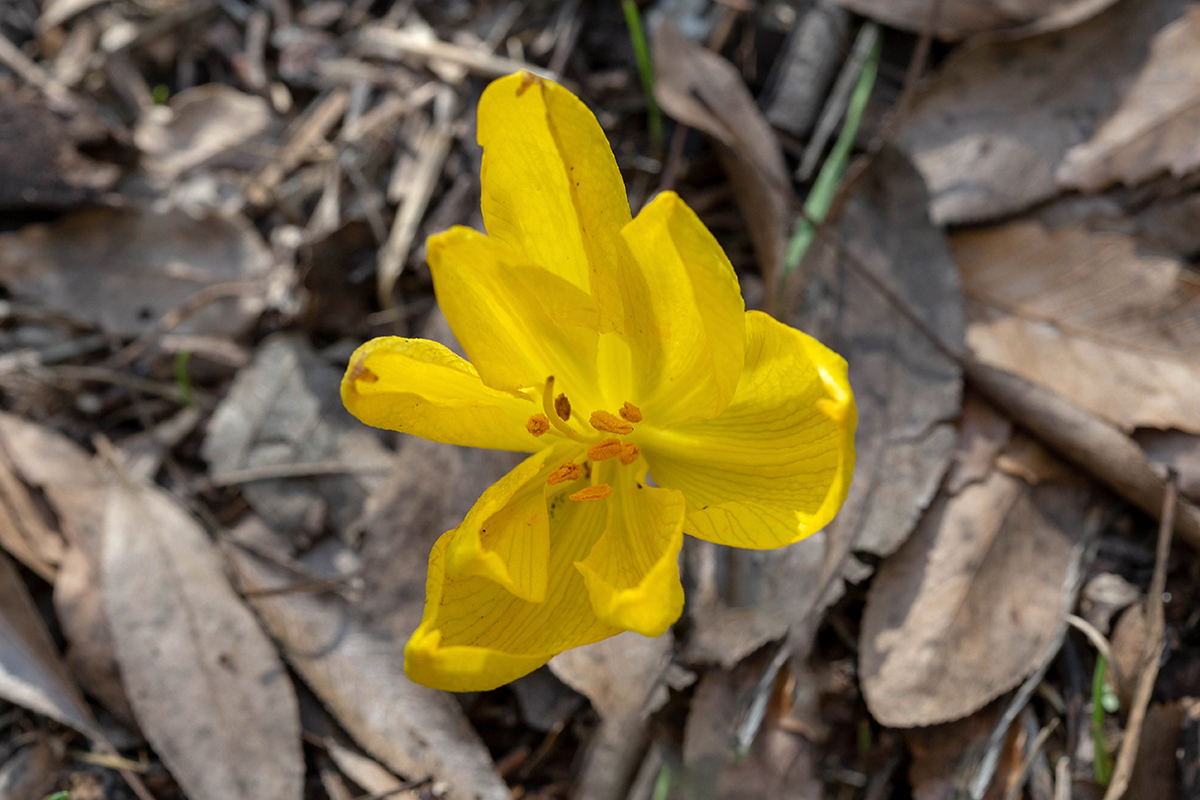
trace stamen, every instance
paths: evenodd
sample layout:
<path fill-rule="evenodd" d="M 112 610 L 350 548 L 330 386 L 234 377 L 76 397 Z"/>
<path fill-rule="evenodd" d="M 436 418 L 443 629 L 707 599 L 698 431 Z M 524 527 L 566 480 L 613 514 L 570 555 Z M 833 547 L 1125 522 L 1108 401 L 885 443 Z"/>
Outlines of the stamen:
<path fill-rule="evenodd" d="M 564 482 L 573 481 L 581 477 L 583 471 L 581 467 L 572 460 L 561 465 L 552 472 L 547 481 L 549 485 L 553 485 Z"/>
<path fill-rule="evenodd" d="M 569 421 L 571 413 L 571 406 L 569 401 L 565 394 L 560 393 L 555 399 L 554 404 L 554 408 L 557 414 L 564 422 Z"/>
<path fill-rule="evenodd" d="M 592 413 L 590 417 L 590 423 L 592 427 L 599 431 L 621 435 L 625 435 L 633 432 L 633 426 L 607 411 L 599 410 Z"/>
<path fill-rule="evenodd" d="M 593 461 L 603 461 L 620 455 L 622 451 L 622 443 L 617 438 L 609 438 L 593 445 L 587 450 L 588 458 Z"/>
<path fill-rule="evenodd" d="M 368 383 L 373 383 L 378 381 L 378 376 L 360 362 L 352 367 L 350 373 L 349 378 L 354 381 L 362 381 Z"/>
<path fill-rule="evenodd" d="M 639 408 L 626 400 L 623 406 L 619 411 L 620 416 L 627 421 L 633 423 L 642 422 L 643 416 Z"/>
<path fill-rule="evenodd" d="M 612 489 L 610 485 L 606 484 L 597 484 L 568 495 L 569 499 L 575 501 L 596 501 L 609 498 L 612 494 Z"/>
<path fill-rule="evenodd" d="M 640 450 L 639 446 L 633 443 L 625 443 L 623 446 L 619 455 L 619 460 L 622 465 L 628 466 L 638 459 L 640 455 Z"/>
<path fill-rule="evenodd" d="M 558 432 L 571 439 L 578 441 L 584 441 L 583 437 L 569 426 L 565 424 L 567 417 L 562 416 L 557 409 L 557 402 L 552 405 L 552 401 L 554 385 L 554 376 L 548 376 L 542 392 L 542 399 L 543 407 L 547 421 L 553 425 Z"/>
<path fill-rule="evenodd" d="M 531 416 L 526 423 L 526 428 L 529 433 L 535 437 L 540 437 L 549 431 L 550 427 L 550 421 L 545 415 L 539 413 Z"/>

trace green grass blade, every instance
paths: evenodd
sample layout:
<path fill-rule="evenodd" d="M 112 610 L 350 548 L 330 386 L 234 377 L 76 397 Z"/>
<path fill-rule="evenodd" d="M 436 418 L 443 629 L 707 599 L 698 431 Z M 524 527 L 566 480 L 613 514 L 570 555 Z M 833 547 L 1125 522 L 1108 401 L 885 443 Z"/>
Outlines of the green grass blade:
<path fill-rule="evenodd" d="M 1106 659 L 1098 654 L 1094 675 L 1092 691 L 1093 710 L 1091 724 L 1091 736 L 1093 744 L 1093 767 L 1095 780 L 1102 785 L 1107 785 L 1112 777 L 1113 765 L 1107 747 L 1104 724 L 1106 714 L 1103 703 L 1107 665 Z"/>
<path fill-rule="evenodd" d="M 623 0 L 622 6 L 633 47 L 636 55 L 637 65 L 647 105 L 649 134 L 655 147 L 661 147 L 664 141 L 662 114 L 656 100 L 654 88 L 655 80 L 651 58 L 638 8 L 635 0 Z"/>

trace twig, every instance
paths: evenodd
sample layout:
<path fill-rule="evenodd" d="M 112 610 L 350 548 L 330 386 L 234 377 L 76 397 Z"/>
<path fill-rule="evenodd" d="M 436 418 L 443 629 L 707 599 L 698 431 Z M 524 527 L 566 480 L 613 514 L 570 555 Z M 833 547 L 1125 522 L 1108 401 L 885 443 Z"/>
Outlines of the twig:
<path fill-rule="evenodd" d="M 1118 694 L 1123 695 L 1126 685 L 1110 643 L 1104 635 L 1090 623 L 1074 614 L 1069 614 L 1067 618 L 1067 622 L 1085 635 L 1095 648 L 1107 660 Z"/>
<path fill-rule="evenodd" d="M 409 56 L 427 59 L 449 61 L 460 65 L 469 71 L 487 77 L 499 77 L 523 70 L 550 80 L 558 80 L 555 73 L 528 63 L 492 54 L 481 49 L 465 47 L 440 40 L 426 40 L 406 30 L 387 29 L 380 26 L 370 26 L 359 32 L 355 49 L 358 54 L 380 58 L 397 59 Z"/>
<path fill-rule="evenodd" d="M 837 124 L 845 114 L 858 78 L 880 35 L 879 26 L 872 21 L 867 21 L 860 29 L 853 45 L 851 52 L 837 78 L 811 138 L 807 144 L 796 173 L 796 179 L 804 183 L 810 179 L 829 140 L 837 128 Z"/>
<path fill-rule="evenodd" d="M 124 367 L 136 360 L 161 336 L 177 327 L 191 315 L 213 302 L 230 297 L 238 297 L 263 287 L 260 283 L 250 282 L 227 282 L 211 285 L 194 293 L 177 306 L 164 313 L 151 329 L 142 334 L 111 358 L 110 364 L 115 367 Z"/>
<path fill-rule="evenodd" d="M 1073 549 L 1071 561 L 1063 581 L 1060 606 L 1062 619 L 1054 636 L 1044 651 L 1037 667 L 1018 689 L 996 723 L 974 774 L 967 785 L 967 795 L 973 800 L 981 800 L 992 781 L 1009 728 L 1031 697 L 1057 655 L 1069 628 L 1066 618 L 1075 604 L 1082 584 L 1083 564 L 1091 549 L 1092 542 L 1107 523 L 1107 515 L 1096 506 L 1089 514 L 1083 530 Z"/>
<path fill-rule="evenodd" d="M 78 113 L 82 107 L 80 100 L 64 85 L 34 62 L 0 33 L 0 62 L 12 70 L 21 78 L 38 89 L 46 96 L 54 110 L 71 113 Z"/>
<path fill-rule="evenodd" d="M 274 160 L 263 169 L 253 180 L 247 190 L 248 199 L 257 205 L 265 204 L 281 181 L 317 148 L 329 132 L 341 119 L 349 104 L 349 91 L 342 86 L 331 91 L 324 99 L 312 106 Z"/>
<path fill-rule="evenodd" d="M 1056 718 L 1040 730 L 1027 752 L 1016 780 L 1005 796 L 1005 800 L 1016 800 L 1022 791 L 1035 763 L 1036 759 L 1049 736 L 1056 730 L 1060 721 Z"/>
<path fill-rule="evenodd" d="M 1072 778 L 1070 764 L 1070 758 L 1063 754 L 1056 763 L 1055 774 L 1055 800 L 1072 800 Z"/>
<path fill-rule="evenodd" d="M 1177 479 L 1173 470 L 1168 476 L 1158 534 L 1155 565 L 1147 598 L 1147 641 L 1143 656 L 1139 678 L 1112 779 L 1103 800 L 1120 800 L 1127 790 L 1138 753 L 1141 731 L 1159 670 L 1161 656 L 1165 648 L 1165 617 L 1163 601 L 1177 502 Z"/>
<path fill-rule="evenodd" d="M 224 472 L 212 477 L 205 482 L 209 486 L 215 488 L 272 479 L 333 475 L 377 473 L 389 471 L 391 467 L 382 465 L 371 465 L 334 461 L 287 463 L 261 466 Z"/>

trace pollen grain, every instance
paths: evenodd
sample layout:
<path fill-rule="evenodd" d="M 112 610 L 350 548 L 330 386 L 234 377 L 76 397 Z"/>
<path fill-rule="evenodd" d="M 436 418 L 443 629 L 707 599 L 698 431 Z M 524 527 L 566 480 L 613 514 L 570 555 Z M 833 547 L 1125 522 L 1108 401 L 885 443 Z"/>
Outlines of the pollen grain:
<path fill-rule="evenodd" d="M 543 414 L 538 413 L 531 416 L 526 423 L 526 428 L 529 433 L 535 437 L 540 437 L 549 431 L 550 427 L 550 420 Z"/>
<path fill-rule="evenodd" d="M 583 489 L 568 495 L 569 499 L 575 501 L 596 501 L 609 498 L 612 494 L 612 489 L 610 485 L 606 484 L 597 484 Z"/>
<path fill-rule="evenodd" d="M 619 456 L 619 460 L 622 465 L 628 466 L 636 461 L 640 455 L 640 449 L 638 445 L 631 442 L 623 445 Z"/>
<path fill-rule="evenodd" d="M 557 415 L 563 421 L 569 421 L 571 414 L 571 406 L 569 400 L 565 394 L 561 393 L 554 399 L 554 408 Z"/>
<path fill-rule="evenodd" d="M 547 483 L 550 485 L 576 480 L 582 476 L 583 470 L 579 465 L 572 461 L 568 461 L 557 468 L 550 474 Z"/>
<path fill-rule="evenodd" d="M 625 420 L 631 423 L 637 423 L 642 421 L 643 416 L 639 408 L 626 400 L 623 406 L 619 411 L 619 415 Z"/>
<path fill-rule="evenodd" d="M 603 461 L 620 455 L 622 451 L 622 443 L 617 438 L 610 438 L 604 440 L 589 447 L 587 453 L 589 459 L 593 461 Z"/>
<path fill-rule="evenodd" d="M 610 412 L 602 410 L 599 410 L 592 413 L 590 417 L 590 423 L 595 430 L 620 435 L 625 435 L 633 432 L 633 426 Z"/>

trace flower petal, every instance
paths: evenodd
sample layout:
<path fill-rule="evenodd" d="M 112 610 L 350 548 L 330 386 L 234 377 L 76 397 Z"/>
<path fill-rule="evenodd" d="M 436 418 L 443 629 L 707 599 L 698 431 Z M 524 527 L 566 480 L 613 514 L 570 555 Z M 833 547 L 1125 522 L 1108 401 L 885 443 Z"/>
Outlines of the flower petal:
<path fill-rule="evenodd" d="M 683 609 L 684 595 L 679 576 L 678 557 L 682 544 L 686 504 L 682 494 L 674 490 L 650 487 L 646 484 L 644 468 L 638 471 L 611 461 L 595 466 L 601 470 L 600 479 L 612 485 L 613 493 L 607 504 L 608 515 L 606 530 L 584 560 L 575 564 L 585 580 L 593 609 L 601 620 L 615 627 L 635 631 L 649 637 L 661 636 L 679 617 Z"/>
<path fill-rule="evenodd" d="M 521 256 L 499 241 L 462 226 L 429 238 L 428 257 L 438 300 L 453 331 L 486 385 L 505 392 L 542 384 L 552 374 L 559 389 L 573 395 L 594 394 L 600 311 L 590 295 L 553 273 L 522 261 Z"/>
<path fill-rule="evenodd" d="M 435 341 L 380 336 L 359 347 L 352 356 L 341 386 L 342 400 L 348 411 L 365 424 L 412 434 L 433 441 L 492 449 L 535 451 L 545 446 L 526 431 L 525 424 L 531 415 L 541 411 L 528 397 L 497 391 L 484 385 L 472 365 Z"/>
<path fill-rule="evenodd" d="M 843 359 L 814 339 L 757 311 L 746 313 L 746 358 L 743 373 L 731 403 L 718 417 L 664 431 L 646 430 L 640 440 L 656 483 L 683 491 L 689 507 L 684 532 L 709 541 L 743 548 L 764 549 L 788 545 L 820 529 L 831 520 L 845 499 L 853 471 L 856 410 Z"/>
<path fill-rule="evenodd" d="M 488 233 L 527 257 L 530 262 L 549 270 L 598 298 L 603 306 L 617 303 L 614 289 L 600 269 L 618 258 L 627 258 L 620 246 L 619 231 L 631 219 L 625 188 L 608 140 L 592 112 L 573 94 L 557 84 L 521 72 L 491 82 L 480 98 L 477 117 L 477 140 L 484 150 L 482 168 L 482 211 Z"/>
<path fill-rule="evenodd" d="M 735 272 L 719 244 L 692 210 L 673 192 L 663 192 L 621 231 L 638 268 L 619 276 L 626 316 L 624 328 L 632 350 L 635 400 L 650 421 L 660 427 L 693 420 L 715 417 L 729 403 L 742 371 L 744 356 L 744 305 Z"/>
<path fill-rule="evenodd" d="M 582 575 L 572 565 L 586 557 L 606 527 L 606 502 L 574 502 L 566 497 L 584 486 L 580 481 L 557 485 L 548 502 L 550 537 L 546 599 L 539 604 L 520 599 L 494 581 L 478 576 L 454 576 L 446 571 L 446 553 L 459 529 L 441 536 L 430 557 L 425 614 L 405 649 L 405 669 L 410 678 L 423 685 L 451 691 L 490 690 L 534 670 L 563 650 L 597 641 L 621 631 L 603 622 L 594 614 Z"/>
<path fill-rule="evenodd" d="M 563 441 L 529 457 L 484 492 L 457 528 L 446 553 L 446 572 L 461 577 L 475 575 L 493 580 L 518 597 L 533 602 L 542 602 L 546 596 L 549 556 L 549 525 L 547 509 L 548 479 L 551 473 L 563 463 L 582 455 L 580 444 Z"/>

